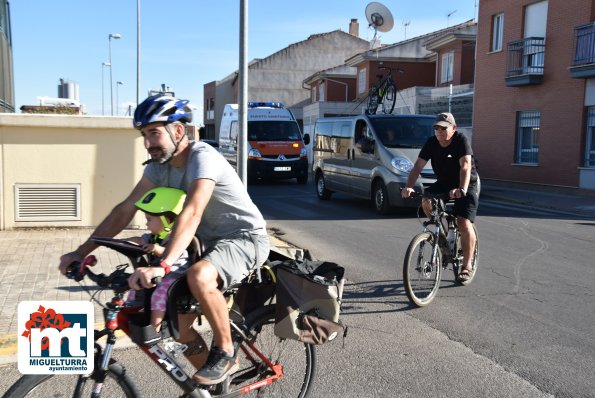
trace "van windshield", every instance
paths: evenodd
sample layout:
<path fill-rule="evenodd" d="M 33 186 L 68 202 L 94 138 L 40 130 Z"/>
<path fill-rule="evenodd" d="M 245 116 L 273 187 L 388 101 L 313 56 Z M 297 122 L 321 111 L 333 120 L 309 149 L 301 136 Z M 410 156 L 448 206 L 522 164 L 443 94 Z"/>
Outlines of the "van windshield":
<path fill-rule="evenodd" d="M 390 148 L 421 148 L 428 138 L 434 136 L 433 126 L 434 118 L 406 117 L 399 117 L 397 118 L 380 118 L 371 120 L 372 125 L 378 137 L 384 146 Z"/>
<path fill-rule="evenodd" d="M 301 139 L 299 128 L 295 121 L 250 121 L 248 124 L 248 141 L 295 141 Z"/>

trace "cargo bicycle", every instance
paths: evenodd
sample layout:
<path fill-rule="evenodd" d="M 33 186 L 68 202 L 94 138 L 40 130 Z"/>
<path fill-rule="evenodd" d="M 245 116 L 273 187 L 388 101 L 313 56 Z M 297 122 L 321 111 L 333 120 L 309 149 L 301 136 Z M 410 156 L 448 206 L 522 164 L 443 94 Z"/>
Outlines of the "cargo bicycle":
<path fill-rule="evenodd" d="M 4 394 L 3 398 L 34 397 L 142 397 L 134 376 L 115 358 L 114 347 L 118 337 L 116 330 L 121 330 L 159 366 L 181 389 L 181 397 L 234 397 L 238 396 L 279 397 L 307 397 L 314 377 L 316 363 L 315 346 L 294 340 L 282 339 L 274 335 L 275 306 L 272 302 L 275 294 L 275 274 L 263 267 L 260 277 L 250 276 L 240 283 L 225 289 L 224 296 L 236 300 L 230 310 L 230 321 L 235 350 L 239 351 L 240 368 L 221 383 L 213 386 L 199 385 L 176 359 L 176 353 L 169 350 L 162 342 L 180 337 L 177 328 L 177 314 L 196 313 L 200 321 L 200 307 L 191 295 L 185 278 L 180 278 L 170 287 L 166 318 L 162 326 L 162 341 L 158 343 L 145 344 L 143 332 L 152 328 L 146 311 L 125 305 L 124 297 L 129 288 L 127 283 L 132 266 L 147 266 L 142 249 L 137 245 L 120 239 L 93 238 L 97 244 L 113 249 L 128 257 L 130 264 L 121 264 L 108 275 L 93 272 L 90 267 L 97 260 L 91 255 L 82 262 L 70 266 L 66 276 L 81 283 L 85 277 L 89 279 L 102 291 L 111 290 L 115 296 L 103 306 L 105 327 L 94 332 L 95 345 L 94 354 L 95 367 L 91 374 L 79 375 L 24 375 Z M 249 301 L 257 297 L 261 298 L 256 303 Z"/>
<path fill-rule="evenodd" d="M 422 222 L 422 232 L 414 236 L 407 248 L 403 264 L 403 282 L 407 296 L 414 305 L 421 307 L 429 305 L 437 295 L 442 277 L 442 271 L 451 266 L 456 280 L 463 265 L 463 251 L 460 238 L 460 232 L 457 225 L 456 218 L 451 209 L 452 204 L 448 202 L 448 194 L 425 194 L 413 193 L 411 197 L 421 196 L 429 198 L 431 202 L 430 219 Z M 474 223 L 472 225 L 476 235 L 476 243 L 473 251 L 472 270 L 467 280 L 458 282 L 463 285 L 467 285 L 471 283 L 477 272 L 479 249 L 479 242 L 476 227 Z"/>

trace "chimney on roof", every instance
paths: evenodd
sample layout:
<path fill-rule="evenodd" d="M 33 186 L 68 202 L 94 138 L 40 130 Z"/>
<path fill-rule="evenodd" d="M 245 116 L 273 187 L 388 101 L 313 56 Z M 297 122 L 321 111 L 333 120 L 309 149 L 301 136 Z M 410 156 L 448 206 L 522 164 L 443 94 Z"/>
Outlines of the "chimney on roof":
<path fill-rule="evenodd" d="M 353 35 L 354 36 L 359 37 L 359 24 L 357 19 L 353 18 L 352 18 L 350 23 L 349 26 L 349 34 Z"/>

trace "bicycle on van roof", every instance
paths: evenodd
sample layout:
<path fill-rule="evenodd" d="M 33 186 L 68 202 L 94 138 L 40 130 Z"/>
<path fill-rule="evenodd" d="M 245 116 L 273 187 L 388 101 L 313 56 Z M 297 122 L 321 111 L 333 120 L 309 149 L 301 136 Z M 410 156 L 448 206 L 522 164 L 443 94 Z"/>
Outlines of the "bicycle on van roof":
<path fill-rule="evenodd" d="M 366 111 L 367 114 L 376 114 L 379 105 L 383 106 L 381 111 L 385 114 L 391 114 L 394 109 L 396 100 L 397 88 L 396 83 L 392 76 L 392 71 L 403 73 L 402 69 L 382 66 L 378 69 L 383 69 L 388 71 L 387 75 L 384 78 L 383 75 L 377 75 L 379 80 L 377 84 L 371 88 L 368 95 L 368 99 Z"/>

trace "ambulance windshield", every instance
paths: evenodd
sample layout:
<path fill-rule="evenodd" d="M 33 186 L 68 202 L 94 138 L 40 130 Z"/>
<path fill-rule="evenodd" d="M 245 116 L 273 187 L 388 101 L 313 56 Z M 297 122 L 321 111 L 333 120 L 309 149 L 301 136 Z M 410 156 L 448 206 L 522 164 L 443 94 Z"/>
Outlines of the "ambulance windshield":
<path fill-rule="evenodd" d="M 248 141 L 293 141 L 300 140 L 301 136 L 298 125 L 295 121 L 248 121 Z"/>

